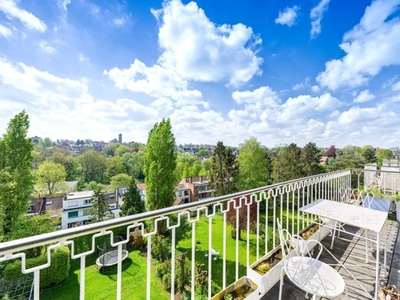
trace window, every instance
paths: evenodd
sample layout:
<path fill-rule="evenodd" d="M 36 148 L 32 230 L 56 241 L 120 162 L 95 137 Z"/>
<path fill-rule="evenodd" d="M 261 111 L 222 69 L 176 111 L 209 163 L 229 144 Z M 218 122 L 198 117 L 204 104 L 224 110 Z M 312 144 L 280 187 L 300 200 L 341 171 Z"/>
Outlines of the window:
<path fill-rule="evenodd" d="M 92 210 L 88 209 L 84 209 L 83 212 L 83 216 L 85 216 L 90 215 L 90 211 Z"/>
<path fill-rule="evenodd" d="M 70 201 L 72 200 L 68 200 L 68 207 L 78 206 L 78 201 L 76 200 Z"/>
<path fill-rule="evenodd" d="M 90 199 L 86 199 L 85 201 L 84 199 L 84 204 L 91 204 L 92 202 L 92 200 Z"/>
<path fill-rule="evenodd" d="M 78 211 L 70 211 L 72 212 L 68 212 L 68 218 L 74 218 L 78 217 Z"/>

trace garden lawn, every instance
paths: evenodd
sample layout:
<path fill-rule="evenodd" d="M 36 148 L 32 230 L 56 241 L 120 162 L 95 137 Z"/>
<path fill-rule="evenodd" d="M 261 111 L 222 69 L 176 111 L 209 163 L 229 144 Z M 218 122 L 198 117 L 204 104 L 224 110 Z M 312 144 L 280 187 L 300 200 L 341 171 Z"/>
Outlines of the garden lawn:
<path fill-rule="evenodd" d="M 147 262 L 146 257 L 142 256 L 139 251 L 132 251 L 127 259 L 123 261 L 122 284 L 122 299 L 146 299 L 146 280 Z M 87 259 L 86 266 L 86 272 L 85 298 L 90 300 L 94 299 L 99 300 L 112 299 L 116 299 L 116 290 L 117 266 L 108 267 L 100 273 L 95 264 L 95 258 Z M 79 299 L 79 286 L 81 279 L 79 265 L 79 261 L 71 261 L 71 270 L 67 281 L 64 285 L 46 290 L 41 293 L 40 298 L 46 300 L 62 299 L 63 300 L 74 300 Z M 154 271 L 152 267 L 151 292 L 151 299 L 160 300 L 165 300 L 170 299 L 169 293 L 164 290 L 161 282 L 155 278 Z"/>

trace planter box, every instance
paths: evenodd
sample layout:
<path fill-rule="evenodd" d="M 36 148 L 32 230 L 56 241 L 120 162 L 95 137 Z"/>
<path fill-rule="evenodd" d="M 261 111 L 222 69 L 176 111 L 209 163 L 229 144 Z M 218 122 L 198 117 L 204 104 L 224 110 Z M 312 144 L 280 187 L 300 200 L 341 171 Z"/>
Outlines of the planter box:
<path fill-rule="evenodd" d="M 215 295 L 210 299 L 213 300 L 223 300 L 225 295 L 239 290 L 244 286 L 248 286 L 252 290 L 251 292 L 247 294 L 246 298 L 241 298 L 239 299 L 252 300 L 258 300 L 259 298 L 259 289 L 256 283 L 254 282 L 249 278 L 245 276 L 244 276 L 234 283 L 230 285 L 224 290 Z"/>
<path fill-rule="evenodd" d="M 313 240 L 320 241 L 326 237 L 332 229 L 331 227 L 323 225 L 319 226 L 319 224 L 311 224 L 311 225 L 302 230 L 298 235 L 302 237 L 305 240 L 299 240 L 294 237 L 293 240 L 293 244 L 297 245 L 298 243 L 300 251 L 302 252 L 305 247 L 305 243 L 309 240 Z M 307 246 L 308 251 L 310 251 L 318 244 L 315 242 L 309 242 L 308 241 Z M 316 228 L 314 232 L 313 231 L 311 235 L 306 233 L 311 229 Z"/>
<path fill-rule="evenodd" d="M 247 276 L 257 284 L 259 288 L 261 294 L 265 294 L 267 292 L 280 280 L 280 276 L 283 265 L 283 261 L 281 259 L 281 247 L 279 246 L 264 256 L 259 260 L 253 264 L 247 267 Z M 270 269 L 264 274 L 259 273 L 255 268 L 261 263 L 265 263 L 265 262 L 270 264 Z"/>
<path fill-rule="evenodd" d="M 281 261 L 281 247 L 279 246 L 264 256 L 253 264 L 247 267 L 247 276 L 257 284 L 262 295 L 268 292 L 280 279 L 281 272 L 283 267 L 283 261 Z M 328 235 L 332 228 L 323 225 L 319 228 L 310 236 L 306 240 L 311 239 L 320 241 Z M 265 262 L 270 263 L 270 269 L 264 275 L 255 270 L 258 265 Z M 310 242 L 307 245 L 309 251 L 315 247 L 316 243 Z M 301 234 L 305 232 L 315 224 L 311 224 L 299 233 Z M 304 247 L 303 241 L 299 241 L 299 248 L 301 252 Z M 296 253 L 292 251 L 289 255 L 293 255 Z M 297 241 L 293 243 L 297 243 Z M 318 224 L 315 225 L 319 226 Z"/>

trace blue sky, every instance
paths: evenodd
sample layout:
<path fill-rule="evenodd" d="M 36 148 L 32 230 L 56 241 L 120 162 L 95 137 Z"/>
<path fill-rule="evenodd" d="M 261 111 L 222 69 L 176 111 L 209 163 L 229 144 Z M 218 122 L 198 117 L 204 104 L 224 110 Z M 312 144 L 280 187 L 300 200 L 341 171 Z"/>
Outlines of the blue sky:
<path fill-rule="evenodd" d="M 235 147 L 254 136 L 266 147 L 292 143 L 302 146 L 311 141 L 321 147 L 371 144 L 381 148 L 400 146 L 400 0 L 356 1 L 333 0 L 285 1 L 170 1 L 138 0 L 134 1 L 44 0 L 0 0 L 0 133 L 4 133 L 10 118 L 25 109 L 31 120 L 30 134 L 55 139 L 89 139 L 109 141 L 122 133 L 124 141 L 146 142 L 149 130 L 163 118 L 170 118 L 177 144 L 194 143 L 215 144 L 220 141 Z"/>

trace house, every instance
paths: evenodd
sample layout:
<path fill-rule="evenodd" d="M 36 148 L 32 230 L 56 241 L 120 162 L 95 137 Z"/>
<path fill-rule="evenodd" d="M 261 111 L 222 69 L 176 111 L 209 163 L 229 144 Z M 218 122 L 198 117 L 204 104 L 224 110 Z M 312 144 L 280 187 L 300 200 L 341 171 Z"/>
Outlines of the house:
<path fill-rule="evenodd" d="M 213 191 L 210 187 L 209 181 L 209 177 L 207 176 L 199 176 L 195 177 L 190 177 L 182 179 L 178 187 L 180 187 L 180 191 L 189 191 L 189 201 L 184 203 L 194 202 L 196 201 L 200 201 L 211 197 Z M 186 195 L 182 195 L 183 198 Z"/>
<path fill-rule="evenodd" d="M 70 228 L 87 224 L 89 222 L 91 211 L 93 205 L 92 201 L 93 191 L 83 191 L 79 192 L 75 192 L 69 193 L 65 196 L 63 200 L 62 219 L 62 229 Z M 115 212 L 118 208 L 116 198 L 114 193 L 108 193 L 106 194 L 110 209 L 115 214 Z M 119 216 L 117 211 L 117 217 Z"/>

